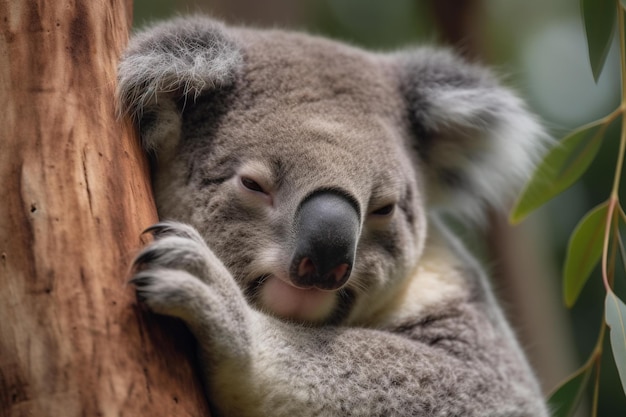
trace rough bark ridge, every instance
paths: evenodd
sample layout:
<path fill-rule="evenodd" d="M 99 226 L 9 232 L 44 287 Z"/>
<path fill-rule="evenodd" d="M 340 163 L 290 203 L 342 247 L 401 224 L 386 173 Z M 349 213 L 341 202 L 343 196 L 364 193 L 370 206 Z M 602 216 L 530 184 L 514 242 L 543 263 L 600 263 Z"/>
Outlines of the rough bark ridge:
<path fill-rule="evenodd" d="M 123 125 L 115 118 L 114 103 L 116 63 L 128 37 L 132 11 L 131 1 L 57 0 L 0 0 L 0 183 L 3 198 L 0 204 L 0 416 L 140 416 L 207 415 L 207 407 L 180 338 L 175 346 L 161 328 L 144 322 L 151 319 L 137 310 L 133 293 L 125 284 L 130 259 L 140 244 L 139 232 L 156 220 L 144 157 L 129 125 Z"/>

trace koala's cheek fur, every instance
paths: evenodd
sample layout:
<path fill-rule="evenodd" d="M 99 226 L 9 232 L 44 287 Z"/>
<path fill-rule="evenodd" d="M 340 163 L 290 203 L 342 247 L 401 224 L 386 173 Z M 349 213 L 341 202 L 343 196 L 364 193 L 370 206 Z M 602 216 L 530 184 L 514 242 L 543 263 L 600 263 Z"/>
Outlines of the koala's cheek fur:
<path fill-rule="evenodd" d="M 151 228 L 156 240 L 137 256 L 134 282 L 138 295 L 152 311 L 184 319 L 197 338 L 210 400 L 220 414 L 243 416 L 391 416 L 544 417 L 548 415 L 538 384 L 492 293 L 484 272 L 438 219 L 438 210 L 479 221 L 487 204 L 498 205 L 525 179 L 548 137 L 521 100 L 485 69 L 465 62 L 447 51 L 422 48 L 385 54 L 373 53 L 318 37 L 281 31 L 230 27 L 205 17 L 180 18 L 148 29 L 134 38 L 119 67 L 120 110 L 134 118 L 152 160 L 154 193 L 160 218 L 168 221 Z"/>
<path fill-rule="evenodd" d="M 391 305 L 395 305 L 394 301 L 407 285 L 413 275 L 422 256 L 427 232 L 426 219 L 422 212 L 417 214 L 413 225 L 406 224 L 405 215 L 398 213 L 399 219 L 390 227 L 390 231 L 382 232 L 378 231 L 370 232 L 362 239 L 359 262 L 356 268 L 353 285 L 359 295 L 355 301 L 353 309 L 349 317 L 349 322 L 353 324 L 371 323 L 379 315 Z"/>

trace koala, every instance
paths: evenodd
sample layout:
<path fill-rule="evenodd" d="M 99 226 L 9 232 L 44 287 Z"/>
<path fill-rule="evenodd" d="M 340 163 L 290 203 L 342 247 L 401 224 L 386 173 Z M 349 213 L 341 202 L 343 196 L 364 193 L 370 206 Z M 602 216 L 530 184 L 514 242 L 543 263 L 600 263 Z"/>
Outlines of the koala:
<path fill-rule="evenodd" d="M 441 219 L 443 213 L 479 222 L 488 205 L 501 206 L 528 175 L 548 138 L 538 121 L 516 94 L 501 85 L 491 72 L 443 50 L 425 47 L 388 52 L 372 52 L 310 34 L 229 26 L 208 17 L 189 16 L 158 24 L 135 34 L 118 68 L 120 110 L 134 119 L 151 160 L 155 199 L 161 222 L 147 229 L 155 238 L 135 257 L 132 280 L 139 300 L 153 312 L 182 319 L 195 336 L 208 397 L 215 416 L 509 416 L 549 416 L 538 382 L 491 290 L 485 272 Z"/>

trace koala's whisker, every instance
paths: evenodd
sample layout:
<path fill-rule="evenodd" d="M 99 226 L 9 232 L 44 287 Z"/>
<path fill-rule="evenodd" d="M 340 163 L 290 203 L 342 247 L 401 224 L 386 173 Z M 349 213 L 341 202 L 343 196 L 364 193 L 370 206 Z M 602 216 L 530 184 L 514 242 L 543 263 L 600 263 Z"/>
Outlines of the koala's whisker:
<path fill-rule="evenodd" d="M 351 290 L 355 291 L 359 294 L 367 294 L 369 287 L 364 279 L 364 275 L 359 274 L 351 277 L 348 281 L 346 288 L 350 288 Z"/>
<path fill-rule="evenodd" d="M 252 301 L 256 301 L 259 295 L 260 290 L 264 283 L 272 274 L 267 273 L 260 276 L 254 279 L 246 286 L 244 290 L 244 294 L 248 299 Z"/>

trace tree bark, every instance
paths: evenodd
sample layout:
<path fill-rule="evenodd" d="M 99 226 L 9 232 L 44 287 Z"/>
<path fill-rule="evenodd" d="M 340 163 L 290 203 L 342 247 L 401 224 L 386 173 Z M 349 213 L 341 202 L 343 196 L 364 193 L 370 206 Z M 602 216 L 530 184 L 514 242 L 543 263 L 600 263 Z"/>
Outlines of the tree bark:
<path fill-rule="evenodd" d="M 157 220 L 149 183 L 147 165 L 131 126 L 116 119 L 114 105 L 117 61 L 128 37 L 132 14 L 131 1 L 55 0 L 0 0 L 0 188 L 3 197 L 0 203 L 0 416 L 141 416 L 208 415 L 208 409 L 191 358 L 191 340 L 176 322 L 147 323 L 154 319 L 138 309 L 132 289 L 125 285 L 132 256 L 141 245 L 140 231 Z"/>

